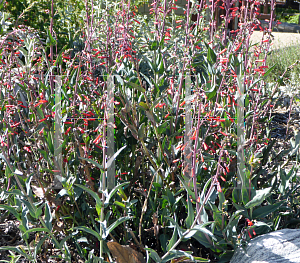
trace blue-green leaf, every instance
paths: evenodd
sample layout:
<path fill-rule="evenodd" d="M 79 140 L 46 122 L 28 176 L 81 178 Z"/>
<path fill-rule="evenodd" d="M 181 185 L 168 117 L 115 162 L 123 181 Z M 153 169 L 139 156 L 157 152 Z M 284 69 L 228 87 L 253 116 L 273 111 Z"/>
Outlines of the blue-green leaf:
<path fill-rule="evenodd" d="M 157 253 L 157 252 L 150 248 L 145 248 L 145 250 L 149 251 L 150 256 L 154 261 L 156 263 L 161 263 L 161 259 Z"/>
<path fill-rule="evenodd" d="M 80 230 L 90 234 L 94 236 L 100 241 L 101 239 L 100 235 L 95 231 L 87 227 L 81 226 L 73 228 L 76 230 Z"/>
<path fill-rule="evenodd" d="M 103 172 L 104 172 L 104 170 L 103 166 L 98 163 L 95 161 L 91 159 L 80 157 L 78 158 L 81 159 L 85 161 L 89 162 L 93 164 L 97 167 Z"/>
<path fill-rule="evenodd" d="M 52 229 L 52 216 L 49 204 L 50 203 L 46 202 L 45 211 L 45 223 L 47 228 L 51 231 Z"/>
<path fill-rule="evenodd" d="M 261 204 L 265 199 L 266 197 L 270 195 L 270 190 L 271 192 L 272 187 L 269 187 L 261 190 L 257 190 L 256 193 L 256 194 L 252 200 L 248 202 L 245 206 L 246 209 L 248 209 Z"/>
<path fill-rule="evenodd" d="M 23 235 L 26 235 L 33 232 L 49 232 L 49 229 L 45 228 L 32 228 L 23 233 Z"/>
<path fill-rule="evenodd" d="M 107 229 L 102 229 L 104 230 L 103 233 L 102 238 L 105 239 L 109 234 L 112 231 L 119 225 L 124 222 L 132 218 L 128 216 L 120 218 L 119 219 L 110 225 Z"/>
<path fill-rule="evenodd" d="M 102 207 L 102 202 L 100 198 L 97 194 L 98 193 L 96 193 L 90 189 L 84 186 L 77 184 L 74 185 L 84 190 L 90 194 L 95 200 L 97 204 L 101 207 Z"/>
<path fill-rule="evenodd" d="M 167 246 L 167 251 L 169 251 L 177 241 L 177 237 L 178 233 L 177 228 L 175 225 L 174 228 L 173 232 L 172 237 L 169 242 Z"/>
<path fill-rule="evenodd" d="M 13 251 L 23 256 L 29 260 L 31 260 L 31 257 L 21 249 L 19 247 L 7 246 L 2 246 L 1 248 L 0 246 L 0 250 L 4 250 Z"/>
<path fill-rule="evenodd" d="M 185 222 L 186 224 L 186 228 L 188 228 L 189 229 L 192 225 L 194 221 L 195 218 L 194 214 L 194 210 L 190 199 L 188 195 L 187 194 L 187 198 L 188 202 L 187 201 L 188 209 L 188 215 Z"/>
<path fill-rule="evenodd" d="M 121 184 L 116 186 L 117 187 L 114 187 L 108 195 L 105 200 L 105 203 L 104 204 L 106 208 L 109 203 L 112 197 L 119 189 L 123 189 L 124 187 L 130 183 L 131 182 L 125 182 Z"/>
<path fill-rule="evenodd" d="M 19 221 L 21 221 L 21 217 L 20 215 L 15 208 L 7 205 L 4 205 L 0 204 L 0 210 L 6 210 L 13 214 L 17 219 Z"/>
<path fill-rule="evenodd" d="M 130 86 L 128 87 L 134 88 L 143 93 L 145 92 L 145 89 L 139 85 L 129 81 L 127 82 L 126 83 Z"/>
<path fill-rule="evenodd" d="M 268 205 L 260 207 L 254 210 L 252 216 L 254 218 L 264 218 L 271 213 L 277 210 L 284 202 L 285 201 L 281 201 L 281 202 L 276 203 L 272 205 Z"/>

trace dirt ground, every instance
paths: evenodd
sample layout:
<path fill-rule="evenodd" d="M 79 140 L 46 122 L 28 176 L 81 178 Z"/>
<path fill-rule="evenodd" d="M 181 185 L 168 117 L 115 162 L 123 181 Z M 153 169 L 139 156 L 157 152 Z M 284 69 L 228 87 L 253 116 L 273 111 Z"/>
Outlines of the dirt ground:
<path fill-rule="evenodd" d="M 294 33 L 273 32 L 272 32 L 272 34 L 274 37 L 272 47 L 272 49 L 276 49 L 281 48 L 287 46 L 295 45 L 299 45 L 300 43 L 300 34 Z M 262 40 L 263 32 L 258 31 L 254 31 L 252 37 L 251 35 L 251 40 L 253 44 L 261 41 Z"/>

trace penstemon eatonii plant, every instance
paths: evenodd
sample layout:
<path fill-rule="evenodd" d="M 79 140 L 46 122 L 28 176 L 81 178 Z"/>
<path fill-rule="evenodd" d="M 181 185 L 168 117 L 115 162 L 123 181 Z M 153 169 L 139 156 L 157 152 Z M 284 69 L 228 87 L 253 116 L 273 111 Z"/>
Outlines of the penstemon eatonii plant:
<path fill-rule="evenodd" d="M 132 1 L 107 2 L 86 0 L 81 15 L 86 24 L 77 40 L 84 45 L 80 48 L 72 42 L 59 51 L 55 29 L 55 9 L 60 7 L 52 0 L 49 15 L 50 25 L 46 44 L 37 30 L 22 25 L 22 15 L 10 30 L 1 34 L 1 100 L 1 156 L 5 161 L 5 197 L 10 197 L 5 205 L 0 205 L 0 209 L 10 211 L 22 223 L 20 229 L 30 249 L 29 232 L 39 231 L 41 238 L 34 252 L 28 254 L 34 261 L 47 238 L 61 253 L 55 255 L 68 261 L 75 260 L 70 250 L 88 262 L 116 258 L 115 250 L 105 244 L 110 240 L 121 243 L 134 241 L 141 251 L 156 262 L 165 262 L 189 258 L 193 260 L 222 259 L 229 258 L 247 229 L 241 227 L 247 217 L 248 226 L 260 235 L 271 225 L 263 220 L 259 209 L 272 190 L 269 182 L 262 187 L 257 184 L 258 176 L 274 143 L 266 130 L 272 108 L 272 97 L 265 88 L 265 77 L 272 72 L 265 64 L 270 44 L 271 23 L 260 43 L 251 46 L 250 38 L 255 27 L 260 27 L 258 19 L 259 1 L 245 1 L 240 8 L 237 1 L 188 1 L 183 16 L 175 15 L 179 8 L 174 1 L 153 1 L 150 5 L 150 16 L 141 15 Z M 56 147 L 55 118 L 60 107 L 62 126 L 60 147 Z M 201 254 L 184 252 L 187 244 L 189 249 L 196 243 L 208 252 Z M 273 202 L 266 217 L 284 203 Z M 55 175 L 60 175 L 60 187 L 53 189 Z M 229 31 L 230 22 L 237 21 L 237 29 Z M 220 26 L 217 11 L 222 11 L 223 21 Z M 55 97 L 56 85 L 60 90 L 61 98 Z M 58 152 L 61 152 L 61 166 L 57 160 Z M 114 173 L 109 175 L 110 168 L 114 166 Z M 85 241 L 96 245 L 85 246 Z M 29 229 L 28 221 L 35 229 Z M 109 184 L 117 181 L 117 186 Z M 109 143 L 108 136 L 114 139 Z"/>

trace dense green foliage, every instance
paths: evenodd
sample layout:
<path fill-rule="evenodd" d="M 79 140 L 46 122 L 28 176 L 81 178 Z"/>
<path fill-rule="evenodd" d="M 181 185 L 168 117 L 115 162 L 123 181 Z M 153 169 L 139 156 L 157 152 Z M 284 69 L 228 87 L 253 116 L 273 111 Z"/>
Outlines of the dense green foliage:
<path fill-rule="evenodd" d="M 271 87 L 267 81 L 276 67 L 266 65 L 271 36 L 267 31 L 261 46 L 249 47 L 249 39 L 255 25 L 253 15 L 258 8 L 253 0 L 241 13 L 241 23 L 234 37 L 227 37 L 227 27 L 229 20 L 238 14 L 228 6 L 224 6 L 228 12 L 224 24 L 217 28 L 205 18 L 208 9 L 192 2 L 183 19 L 174 14 L 175 5 L 166 1 L 153 3 L 151 17 L 139 14 L 131 2 L 73 1 L 53 1 L 53 13 L 50 1 L 8 3 L 0 7 L 2 23 L 0 51 L 0 147 L 0 201 L 1 216 L 12 215 L 19 223 L 19 230 L 26 250 L 14 245 L 0 247 L 1 252 L 9 250 L 15 258 L 32 262 L 54 258 L 63 262 L 113 262 L 117 255 L 111 244 L 132 245 L 131 255 L 140 251 L 148 262 L 180 262 L 186 259 L 196 262 L 228 262 L 238 246 L 245 245 L 253 236 L 298 224 L 299 218 L 298 167 L 300 134 L 287 131 L 284 149 L 276 147 L 276 141 L 271 135 L 275 96 L 285 73 L 272 75 L 277 85 Z M 106 179 L 107 171 L 114 165 L 116 187 L 109 187 Z M 113 137 L 116 155 L 110 154 L 108 135 Z M 129 248 L 119 247 L 124 257 Z M 198 15 L 198 23 L 189 18 Z"/>

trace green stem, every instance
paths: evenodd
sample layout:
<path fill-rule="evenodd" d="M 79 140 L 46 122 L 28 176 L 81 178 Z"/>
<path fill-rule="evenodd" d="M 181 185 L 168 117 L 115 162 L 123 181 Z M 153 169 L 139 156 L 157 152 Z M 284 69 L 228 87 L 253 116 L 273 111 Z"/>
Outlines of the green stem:
<path fill-rule="evenodd" d="M 195 218 L 193 223 L 190 228 L 183 233 L 183 234 L 171 248 L 162 258 L 162 260 L 166 258 L 170 253 L 170 251 L 174 250 L 177 247 L 187 234 L 189 234 L 191 231 L 195 226 L 197 224 L 198 218 L 199 217 L 201 212 L 209 198 L 213 189 L 215 181 L 217 181 L 216 177 L 214 177 L 214 178 L 209 189 L 205 198 Z"/>
<path fill-rule="evenodd" d="M 144 151 L 146 155 L 149 159 L 152 165 L 155 170 L 158 170 L 158 168 L 156 164 L 153 160 L 143 140 L 141 140 L 141 143 L 143 147 Z M 162 180 L 163 182 L 164 180 L 164 179 L 160 171 L 159 173 L 158 173 Z"/>

